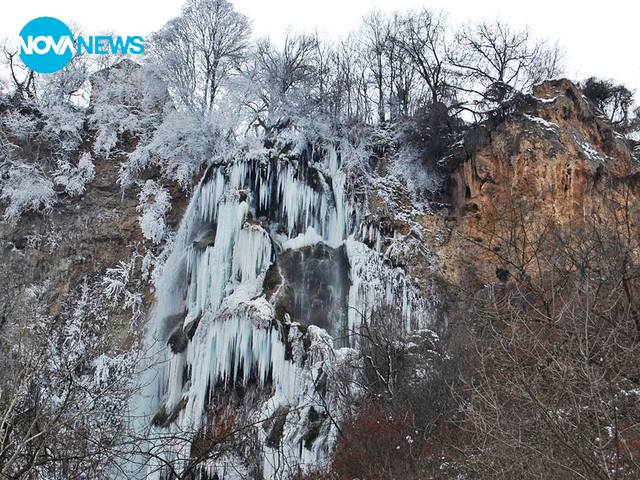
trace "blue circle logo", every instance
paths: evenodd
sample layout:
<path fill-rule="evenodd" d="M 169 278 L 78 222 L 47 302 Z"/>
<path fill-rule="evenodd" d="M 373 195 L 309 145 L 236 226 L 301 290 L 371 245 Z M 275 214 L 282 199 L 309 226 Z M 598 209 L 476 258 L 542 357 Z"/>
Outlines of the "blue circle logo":
<path fill-rule="evenodd" d="M 26 66 L 39 73 L 53 73 L 65 67 L 71 60 L 75 52 L 72 32 L 64 22 L 52 17 L 39 17 L 28 22 L 20 31 L 19 46 L 19 55 L 22 61 Z"/>

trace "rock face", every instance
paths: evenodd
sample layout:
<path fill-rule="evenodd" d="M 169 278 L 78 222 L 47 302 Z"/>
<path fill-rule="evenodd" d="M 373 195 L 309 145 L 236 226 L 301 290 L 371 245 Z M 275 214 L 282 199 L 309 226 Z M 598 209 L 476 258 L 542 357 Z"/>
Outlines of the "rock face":
<path fill-rule="evenodd" d="M 15 299 L 23 296 L 31 285 L 45 285 L 48 314 L 55 317 L 85 281 L 98 296 L 109 267 L 138 264 L 124 286 L 141 295 L 137 314 L 141 320 L 155 300 L 148 327 L 160 344 L 153 344 L 155 376 L 143 401 L 148 423 L 161 434 L 206 433 L 231 402 L 242 411 L 239 420 L 270 419 L 256 434 L 260 449 L 226 453 L 220 462 L 203 462 L 200 475 L 213 477 L 246 463 L 246 472 L 255 465 L 269 479 L 293 460 L 302 466 L 321 466 L 328 460 L 337 432 L 326 406 L 337 401 L 328 374 L 348 360 L 357 339 L 344 339 L 379 309 L 390 306 L 398 332 L 419 331 L 412 344 L 432 349 L 426 330 L 447 316 L 439 279 L 458 284 L 473 269 L 479 282 L 508 282 L 513 271 L 490 254 L 507 249 L 513 219 L 523 219 L 532 233 L 543 231 L 548 224 L 571 225 L 617 213 L 622 205 L 631 205 L 631 224 L 636 230 L 640 221 L 640 171 L 626 142 L 595 111 L 572 82 L 562 80 L 541 84 L 531 96 L 522 96 L 486 122 L 471 129 L 444 163 L 450 208 L 416 208 L 405 186 L 387 181 L 384 158 L 378 164 L 380 183 L 367 185 L 366 200 L 348 195 L 340 149 L 332 144 L 290 155 L 291 148 L 264 157 L 231 159 L 228 163 L 210 166 L 191 199 L 175 187 L 168 226 L 179 230 L 155 292 L 143 281 L 141 268 L 144 240 L 138 225 L 137 196 L 118 187 L 119 158 L 96 158 L 96 176 L 80 199 L 64 197 L 50 216 L 29 215 L 16 226 L 0 223 L 0 264 L 5 280 L 0 288 L 0 323 L 17 321 L 26 314 Z M 123 346 L 131 340 L 128 329 L 132 312 L 119 303 L 105 304 L 110 319 L 105 337 Z M 161 457 L 189 459 L 198 438 L 186 437 L 175 445 L 162 446 Z M 139 72 L 136 66 L 126 63 L 93 79 L 95 88 L 118 72 Z M 92 135 L 88 132 L 82 149 L 90 149 Z M 163 476 L 161 461 L 154 470 L 157 477 Z"/>
<path fill-rule="evenodd" d="M 630 201 L 632 222 L 637 229 L 640 219 L 640 166 L 634 159 L 628 142 L 613 130 L 610 124 L 598 115 L 576 86 L 568 80 L 548 81 L 535 88 L 532 96 L 524 96 L 499 115 L 470 131 L 446 165 L 450 173 L 448 185 L 456 233 L 475 242 L 478 253 L 478 265 L 487 279 L 506 278 L 501 265 L 483 265 L 487 250 L 496 252 L 505 247 L 509 234 L 506 230 L 515 217 L 525 218 L 531 233 L 543 231 L 550 223 L 574 227 L 584 222 L 605 220 Z"/>
<path fill-rule="evenodd" d="M 70 306 L 83 285 L 89 288 L 91 297 L 96 299 L 104 297 L 104 279 L 109 269 L 126 266 L 130 269 L 124 288 L 137 297 L 135 306 L 128 308 L 115 299 L 104 303 L 108 329 L 104 334 L 117 347 L 126 347 L 131 341 L 131 317 L 133 313 L 141 322 L 152 299 L 149 284 L 141 278 L 143 257 L 150 246 L 144 239 L 139 224 L 137 189 L 123 190 L 118 182 L 122 162 L 126 161 L 128 152 L 135 148 L 135 139 L 123 140 L 122 152 L 106 158 L 92 152 L 96 132 L 90 131 L 86 117 L 78 151 L 67 153 L 72 158 L 79 157 L 85 152 L 93 156 L 95 176 L 80 196 L 72 197 L 59 191 L 54 208 L 47 214 L 28 212 L 15 224 L 0 221 L 0 269 L 3 275 L 0 290 L 0 319 L 15 323 L 25 316 L 25 295 L 33 288 L 42 288 L 44 293 L 40 300 L 47 308 L 47 316 L 57 317 L 64 308 Z M 187 194 L 174 184 L 168 187 L 173 198 L 172 208 L 166 220 L 170 228 L 176 227 L 184 210 Z M 100 84 L 96 79 L 108 80 L 110 71 L 118 71 L 122 75 L 137 74 L 141 66 L 127 61 L 97 73 L 92 81 L 94 88 L 99 89 Z M 34 161 L 38 155 L 27 142 L 12 139 L 19 154 L 28 161 Z M 159 178 L 158 172 L 148 171 L 148 178 Z M 50 152 L 52 146 L 44 144 L 37 148 Z M 7 109 L 20 109 L 14 105 L 9 105 Z"/>
<path fill-rule="evenodd" d="M 502 195 L 507 186 L 521 196 L 537 197 L 554 212 L 568 219 L 575 214 L 581 215 L 589 208 L 583 200 L 599 190 L 599 180 L 607 177 L 623 182 L 638 174 L 637 165 L 633 166 L 630 148 L 623 138 L 615 133 L 608 122 L 598 117 L 577 87 L 567 80 L 543 83 L 534 90 L 534 96 L 524 98 L 517 111 L 500 121 L 491 121 L 474 129 L 466 138 L 463 146 L 466 156 L 453 172 L 451 182 L 451 193 L 457 210 L 473 208 L 471 204 L 485 204 L 491 199 L 497 205 L 505 199 Z"/>
<path fill-rule="evenodd" d="M 316 325 L 328 331 L 335 338 L 344 337 L 347 332 L 343 330 L 346 323 L 349 285 L 349 265 L 344 246 L 334 249 L 321 242 L 314 245 L 283 252 L 267 271 L 265 281 L 278 297 L 275 302 L 276 316 L 282 320 L 286 314 L 291 320 L 306 326 Z"/>
<path fill-rule="evenodd" d="M 136 199 L 133 195 L 123 196 L 116 182 L 118 170 L 117 164 L 108 161 L 96 162 L 96 178 L 81 199 L 63 198 L 51 214 L 45 217 L 34 214 L 27 215 L 15 226 L 0 222 L 0 244 L 4 250 L 0 260 L 0 268 L 3 273 L 3 287 L 0 293 L 0 302 L 5 310 L 3 314 L 11 321 L 21 314 L 19 310 L 20 300 L 29 286 L 44 284 L 48 285 L 46 302 L 49 306 L 51 315 L 55 315 L 85 277 L 96 280 L 110 267 L 116 266 L 120 261 L 129 261 L 137 246 L 143 242 L 137 224 Z"/>

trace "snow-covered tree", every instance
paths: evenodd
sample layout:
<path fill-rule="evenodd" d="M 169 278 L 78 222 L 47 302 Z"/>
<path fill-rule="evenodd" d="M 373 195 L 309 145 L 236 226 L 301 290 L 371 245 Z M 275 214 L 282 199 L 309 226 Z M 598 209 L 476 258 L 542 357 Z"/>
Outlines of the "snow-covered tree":
<path fill-rule="evenodd" d="M 77 151 L 82 141 L 83 132 L 85 117 L 85 112 L 81 109 L 74 106 L 67 102 L 52 102 L 40 105 L 43 123 L 41 133 L 43 140 L 48 143 L 55 153 L 65 157 L 72 152 Z"/>
<path fill-rule="evenodd" d="M 135 370 L 140 358 L 134 348 L 130 352 L 106 347 L 103 330 L 107 327 L 106 311 L 108 300 L 99 294 L 99 286 L 86 278 L 77 291 L 72 292 L 73 300 L 63 306 L 56 318 L 48 315 L 48 293 L 51 287 L 47 283 L 29 286 L 23 294 L 13 300 L 14 306 L 23 310 L 22 321 L 6 323 L 0 338 L 0 362 L 3 367 L 0 380 L 0 477 L 18 480 L 68 478 L 91 480 L 111 478 L 119 458 L 126 447 L 127 403 L 134 387 Z"/>
<path fill-rule="evenodd" d="M 144 169 L 157 165 L 165 178 L 179 182 L 183 186 L 190 184 L 193 177 L 204 163 L 211 158 L 216 139 L 210 123 L 197 114 L 183 111 L 169 111 L 163 121 L 153 133 L 149 141 L 140 145 L 129 156 L 127 162 L 123 163 L 120 178 L 120 182 L 123 187 L 132 185 Z"/>
<path fill-rule="evenodd" d="M 56 185 L 63 187 L 65 192 L 72 197 L 81 195 L 85 191 L 86 185 L 94 179 L 95 173 L 95 169 L 92 157 L 89 152 L 84 152 L 81 156 L 77 165 L 71 165 L 68 161 L 64 160 L 59 161 L 58 168 L 54 173 L 54 178 Z"/>
<path fill-rule="evenodd" d="M 141 229 L 145 238 L 156 244 L 160 243 L 165 238 L 166 232 L 166 222 L 165 218 L 167 213 L 171 207 L 171 198 L 167 190 L 153 180 L 147 180 L 142 189 L 138 197 L 140 202 L 137 208 L 140 213 L 139 220 Z"/>
<path fill-rule="evenodd" d="M 0 125 L 6 133 L 9 138 L 13 138 L 19 142 L 29 142 L 35 137 L 39 130 L 38 127 L 38 121 L 35 116 L 27 113 L 23 113 L 13 110 L 9 110 L 0 117 Z"/>
<path fill-rule="evenodd" d="M 166 101 L 166 85 L 150 71 L 131 61 L 125 60 L 107 69 L 98 72 L 91 77 L 92 88 L 90 112 L 88 116 L 90 124 L 97 132 L 93 147 L 95 153 L 107 155 L 118 152 L 120 143 L 129 139 L 148 134 L 159 121 Z"/>
<path fill-rule="evenodd" d="M 15 224 L 23 214 L 30 211 L 37 212 L 50 212 L 56 201 L 56 196 L 53 183 L 47 178 L 43 172 L 34 166 L 23 163 L 14 163 L 7 169 L 6 176 L 1 182 L 0 199 L 7 203 L 4 214 L 4 219 Z"/>
<path fill-rule="evenodd" d="M 213 108 L 220 90 L 225 84 L 231 72 L 238 67 L 246 52 L 250 31 L 250 22 L 245 16 L 237 12 L 228 0 L 187 0 L 180 15 L 169 22 L 158 32 L 153 35 L 151 42 L 152 61 L 169 84 L 172 91 L 182 104 L 192 109 L 204 112 Z"/>
<path fill-rule="evenodd" d="M 265 38 L 258 42 L 251 62 L 244 71 L 244 82 L 248 90 L 246 105 L 250 111 L 250 124 L 261 128 L 267 134 L 278 131 L 285 127 L 297 116 L 313 116 L 316 91 L 315 76 L 317 72 L 317 38 L 311 35 L 287 33 L 281 48 Z"/>

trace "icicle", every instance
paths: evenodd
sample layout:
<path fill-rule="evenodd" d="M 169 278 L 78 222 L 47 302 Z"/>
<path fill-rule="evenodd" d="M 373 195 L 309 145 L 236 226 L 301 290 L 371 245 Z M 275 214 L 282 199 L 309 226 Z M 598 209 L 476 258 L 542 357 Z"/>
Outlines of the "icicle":
<path fill-rule="evenodd" d="M 266 447 L 266 430 L 258 429 L 264 451 L 263 466 L 265 478 L 273 478 L 293 456 L 301 465 L 320 466 L 328 460 L 336 432 L 331 422 L 325 422 L 311 448 L 303 447 L 306 423 L 313 404 L 319 412 L 326 407 L 327 398 L 319 399 L 315 388 L 316 380 L 343 361 L 349 361 L 349 349 L 334 350 L 331 336 L 313 324 L 304 330 L 286 320 L 285 325 L 275 319 L 274 307 L 263 294 L 263 281 L 273 259 L 283 250 L 298 249 L 322 242 L 334 248 L 345 245 L 350 265 L 347 323 L 336 331 L 357 331 L 363 319 L 384 302 L 399 303 L 406 329 L 417 323 L 421 310 L 411 288 L 399 271 L 383 264 L 381 252 L 383 240 L 379 230 L 372 222 L 360 225 L 356 209 L 347 196 L 346 178 L 336 147 L 325 146 L 325 159 L 317 164 L 300 166 L 297 162 L 284 159 L 246 159 L 211 168 L 197 189 L 186 213 L 157 287 L 157 303 L 153 312 L 155 331 L 150 332 L 149 339 L 158 368 L 146 394 L 147 416 L 153 416 L 162 406 L 168 411 L 179 408 L 171 424 L 160 428 L 176 432 L 200 428 L 213 398 L 239 386 L 263 389 L 266 399 L 251 415 L 253 420 L 268 418 L 281 407 L 291 408 L 282 433 L 282 449 Z M 188 336 L 185 350 L 174 354 L 167 346 L 167 318 L 172 318 L 171 331 Z M 190 444 L 186 442 L 162 447 L 162 456 L 168 459 L 188 455 Z M 237 467 L 232 456 L 201 468 L 220 475 Z M 372 250 L 358 239 L 375 246 Z"/>
<path fill-rule="evenodd" d="M 239 283 L 256 279 L 258 275 L 264 272 L 271 262 L 271 241 L 268 234 L 262 227 L 255 225 L 245 224 L 239 235 L 237 243 L 234 250 L 233 263 L 233 275 L 235 280 Z"/>

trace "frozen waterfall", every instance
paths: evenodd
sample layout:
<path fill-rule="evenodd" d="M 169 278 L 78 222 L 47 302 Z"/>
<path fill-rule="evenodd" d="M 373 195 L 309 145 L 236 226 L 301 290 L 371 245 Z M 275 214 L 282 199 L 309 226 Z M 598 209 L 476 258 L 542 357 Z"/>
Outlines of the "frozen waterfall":
<path fill-rule="evenodd" d="M 321 467 L 327 460 L 337 433 L 326 406 L 339 401 L 327 388 L 319 394 L 318 381 L 351 355 L 358 342 L 355 333 L 368 312 L 385 302 L 398 304 L 407 328 L 424 322 L 419 302 L 402 272 L 383 263 L 380 234 L 373 225 L 362 226 L 362 205 L 349 193 L 338 147 L 309 148 L 296 158 L 281 157 L 246 159 L 210 166 L 200 183 L 187 210 L 158 283 L 148 342 L 153 352 L 153 366 L 146 376 L 144 398 L 139 399 L 139 408 L 154 435 L 149 444 L 156 458 L 147 462 L 143 478 L 172 478 L 164 463 L 196 469 L 200 478 L 243 478 L 250 469 L 239 451 L 225 452 L 200 461 L 196 467 L 189 465 L 195 439 L 204 432 L 215 432 L 220 419 L 230 410 L 246 424 L 256 425 L 256 448 L 250 454 L 264 478 L 287 478 L 293 464 L 302 469 Z"/>

